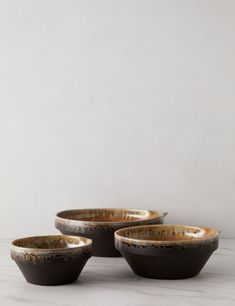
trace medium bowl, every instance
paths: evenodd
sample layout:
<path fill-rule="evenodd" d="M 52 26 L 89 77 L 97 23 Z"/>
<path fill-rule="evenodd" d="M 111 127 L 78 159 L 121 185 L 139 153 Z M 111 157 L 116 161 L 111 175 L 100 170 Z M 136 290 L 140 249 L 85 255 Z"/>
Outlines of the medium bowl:
<path fill-rule="evenodd" d="M 94 256 L 109 257 L 122 256 L 115 248 L 114 243 L 114 232 L 119 229 L 136 225 L 152 224 L 163 223 L 164 217 L 167 213 L 162 213 L 155 211 L 127 209 L 101 209 L 86 209 L 70 210 L 59 212 L 56 217 L 55 224 L 56 228 L 60 230 L 62 234 L 69 235 L 76 235 L 88 237 L 93 240 L 93 247 L 92 252 Z"/>
<path fill-rule="evenodd" d="M 87 261 L 91 256 L 92 240 L 82 237 L 65 236 L 59 235 L 57 236 L 42 236 L 30 237 L 14 240 L 11 245 L 11 257 L 17 264 L 24 276 L 27 282 L 38 285 L 60 285 L 70 283 L 76 281 Z"/>
<path fill-rule="evenodd" d="M 148 225 L 146 226 L 132 227 L 115 231 L 115 246 L 121 253 L 132 269 L 136 274 L 144 277 L 160 279 L 177 279 L 193 277 L 199 273 L 211 255 L 218 247 L 218 237 L 219 233 L 217 230 L 209 228 L 202 228 L 179 225 Z"/>

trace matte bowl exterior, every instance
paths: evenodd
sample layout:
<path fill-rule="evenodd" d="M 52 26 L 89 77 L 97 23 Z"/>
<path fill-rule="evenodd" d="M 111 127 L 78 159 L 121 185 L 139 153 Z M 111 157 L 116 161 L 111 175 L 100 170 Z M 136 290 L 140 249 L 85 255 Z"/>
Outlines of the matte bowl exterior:
<path fill-rule="evenodd" d="M 121 256 L 120 252 L 115 248 L 114 241 L 114 232 L 119 229 L 129 227 L 134 225 L 155 224 L 162 224 L 167 213 L 163 213 L 154 211 L 127 209 L 104 209 L 84 209 L 63 211 L 58 213 L 56 217 L 55 224 L 56 228 L 59 229 L 62 234 L 67 235 L 74 235 L 83 236 L 92 239 L 93 244 L 92 251 L 92 256 L 105 257 L 116 257 Z"/>
<path fill-rule="evenodd" d="M 47 286 L 67 284 L 76 281 L 87 261 L 91 256 L 91 248 L 92 244 L 91 240 L 82 237 L 62 236 L 39 236 L 35 237 L 30 237 L 16 240 L 12 242 L 11 249 L 11 256 L 18 266 L 25 278 L 27 282 L 38 285 Z M 52 241 L 58 241 L 58 244 L 57 248 L 49 248 Z M 36 242 L 36 248 L 31 248 L 25 247 L 27 243 L 31 244 Z M 66 247 L 59 247 L 59 244 L 63 244 L 65 240 L 69 245 Z M 44 244 L 42 248 L 38 248 L 38 244 Z"/>
<path fill-rule="evenodd" d="M 137 229 L 136 227 L 120 230 L 115 233 L 115 242 L 116 246 L 128 263 L 133 271 L 138 275 L 149 278 L 162 279 L 180 279 L 192 277 L 199 273 L 211 255 L 218 247 L 218 232 L 214 229 L 190 227 L 178 225 L 158 225 L 154 226 L 141 226 Z M 160 240 L 153 240 L 156 232 L 160 233 Z M 187 231 L 191 234 L 183 241 L 183 238 Z M 159 233 L 156 238 L 154 239 L 159 239 Z M 200 237 L 200 232 L 204 236 Z"/>

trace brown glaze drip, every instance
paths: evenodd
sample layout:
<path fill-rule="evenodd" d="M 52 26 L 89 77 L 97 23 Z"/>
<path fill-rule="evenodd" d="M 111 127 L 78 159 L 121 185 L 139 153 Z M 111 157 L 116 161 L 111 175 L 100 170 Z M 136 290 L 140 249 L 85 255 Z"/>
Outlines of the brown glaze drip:
<path fill-rule="evenodd" d="M 76 237 L 70 236 L 61 235 L 57 236 L 42 236 L 30 237 L 14 240 L 11 245 L 11 255 L 12 259 L 21 261 L 26 262 L 30 262 L 36 264 L 41 264 L 46 263 L 50 261 L 57 260 L 63 260 L 67 261 L 76 259 L 82 256 L 86 256 L 90 257 L 91 253 L 92 241 L 84 237 Z"/>

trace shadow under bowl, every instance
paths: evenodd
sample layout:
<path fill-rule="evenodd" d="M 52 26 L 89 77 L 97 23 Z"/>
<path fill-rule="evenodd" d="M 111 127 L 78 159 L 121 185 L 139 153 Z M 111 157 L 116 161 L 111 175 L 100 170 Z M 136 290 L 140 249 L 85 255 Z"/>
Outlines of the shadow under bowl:
<path fill-rule="evenodd" d="M 114 232 L 119 229 L 133 226 L 149 224 L 162 224 L 167 213 L 163 213 L 155 211 L 143 210 L 125 209 L 99 208 L 97 209 L 83 209 L 62 211 L 57 214 L 55 221 L 56 228 L 59 229 L 62 234 L 83 236 L 92 239 L 93 245 L 92 252 L 93 256 L 108 257 L 112 257 L 121 256 L 120 252 L 114 247 Z"/>
<path fill-rule="evenodd" d="M 115 231 L 115 247 L 119 250 L 130 266 L 133 271 L 138 275 L 149 278 L 162 279 L 179 279 L 193 277 L 199 273 L 211 255 L 218 247 L 218 239 L 219 233 L 217 230 L 209 228 L 202 228 L 179 225 L 148 225 L 146 226 L 132 227 Z"/>
<path fill-rule="evenodd" d="M 76 281 L 87 261 L 91 257 L 92 251 L 92 240 L 82 237 L 78 237 L 58 235 L 56 236 L 41 236 L 22 238 L 13 241 L 11 245 L 11 258 L 15 261 L 25 278 L 27 282 L 38 285 L 60 285 L 70 283 Z"/>

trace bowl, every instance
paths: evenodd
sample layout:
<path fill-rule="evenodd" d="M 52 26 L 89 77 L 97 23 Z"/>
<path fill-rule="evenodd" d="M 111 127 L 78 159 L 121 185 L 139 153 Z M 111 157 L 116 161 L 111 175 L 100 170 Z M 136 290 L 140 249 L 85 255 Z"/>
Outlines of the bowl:
<path fill-rule="evenodd" d="M 193 277 L 199 273 L 211 255 L 218 247 L 218 238 L 219 232 L 211 228 L 203 228 L 180 225 L 148 225 L 146 226 L 132 227 L 115 231 L 115 247 L 119 250 L 130 266 L 133 271 L 138 275 L 149 278 L 162 279 L 179 279 Z"/>
<path fill-rule="evenodd" d="M 23 238 L 15 240 L 11 243 L 11 257 L 16 263 L 23 274 L 27 282 L 38 285 L 60 285 L 70 283 L 76 281 L 87 261 L 91 256 L 92 240 L 82 237 L 78 237 L 58 235 L 59 236 L 40 236 Z"/>
<path fill-rule="evenodd" d="M 115 248 L 114 243 L 114 232 L 119 229 L 136 225 L 152 224 L 163 223 L 164 217 L 167 213 L 162 213 L 155 211 L 128 209 L 122 209 L 100 208 L 98 209 L 86 209 L 70 210 L 59 212 L 56 217 L 55 224 L 56 228 L 59 229 L 62 234 L 69 235 L 75 235 L 84 236 L 92 239 L 93 243 L 92 253 L 94 256 L 109 257 L 122 256 Z"/>

